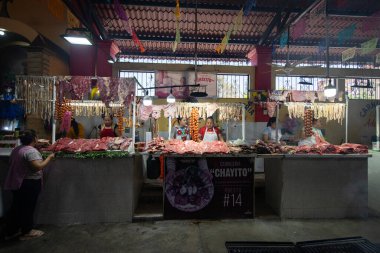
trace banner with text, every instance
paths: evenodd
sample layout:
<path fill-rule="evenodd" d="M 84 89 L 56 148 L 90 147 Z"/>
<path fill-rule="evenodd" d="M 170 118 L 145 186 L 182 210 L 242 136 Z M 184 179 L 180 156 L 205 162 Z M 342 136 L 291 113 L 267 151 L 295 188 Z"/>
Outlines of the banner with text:
<path fill-rule="evenodd" d="M 168 157 L 165 162 L 164 203 L 164 219 L 185 219 L 244 218 L 253 218 L 254 214 L 253 167 L 253 158 L 245 157 L 209 157 L 205 158 L 197 157 Z"/>
<path fill-rule="evenodd" d="M 186 71 L 184 72 L 160 71 L 156 71 L 156 87 L 171 86 L 176 86 L 199 84 L 202 86 L 205 86 L 208 97 L 216 97 L 216 85 L 217 81 L 215 73 L 197 72 L 197 82 L 195 82 L 195 72 Z M 176 87 L 172 89 L 172 93 L 176 98 L 180 99 L 188 97 L 192 91 L 199 89 L 198 87 L 185 87 Z M 166 98 L 170 92 L 170 88 L 162 88 L 160 89 L 156 89 L 155 93 L 158 98 Z M 204 87 L 199 90 L 204 92 Z"/>

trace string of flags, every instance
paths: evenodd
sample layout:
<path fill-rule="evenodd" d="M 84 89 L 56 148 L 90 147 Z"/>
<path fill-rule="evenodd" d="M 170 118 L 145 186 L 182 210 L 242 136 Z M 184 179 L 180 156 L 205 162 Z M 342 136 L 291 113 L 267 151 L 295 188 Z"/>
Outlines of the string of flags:
<path fill-rule="evenodd" d="M 256 0 L 247 0 L 244 5 L 244 6 L 238 13 L 234 19 L 233 23 L 229 25 L 229 27 L 221 42 L 215 49 L 216 52 L 220 54 L 224 52 L 229 42 L 232 33 L 233 34 L 234 34 L 240 30 L 241 30 L 243 21 L 243 15 L 248 16 L 250 12 L 256 5 Z"/>
<path fill-rule="evenodd" d="M 139 39 L 137 35 L 133 29 L 130 22 L 129 23 L 129 19 L 119 1 L 120 0 L 114 0 L 114 10 L 121 20 L 123 21 L 124 27 L 128 33 L 132 38 L 133 41 L 135 45 L 139 47 L 141 53 L 145 53 L 145 49 L 142 43 Z"/>

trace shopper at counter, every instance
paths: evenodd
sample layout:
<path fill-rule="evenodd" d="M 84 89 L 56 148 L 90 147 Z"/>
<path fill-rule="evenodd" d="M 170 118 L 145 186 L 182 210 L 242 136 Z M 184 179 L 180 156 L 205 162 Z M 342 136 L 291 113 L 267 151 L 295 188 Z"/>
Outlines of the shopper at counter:
<path fill-rule="evenodd" d="M 66 135 L 66 137 L 73 139 L 85 138 L 84 128 L 82 124 L 77 122 L 75 118 L 73 116 L 71 119 L 71 124 L 70 129 Z"/>
<path fill-rule="evenodd" d="M 185 141 L 186 140 L 191 140 L 190 131 L 187 125 L 187 121 L 186 118 L 180 117 L 179 117 L 177 118 L 178 126 L 174 127 L 174 133 L 173 138 L 176 139 Z"/>
<path fill-rule="evenodd" d="M 263 141 L 266 143 L 278 143 L 285 144 L 285 142 L 281 141 L 282 135 L 281 136 L 281 132 L 278 128 L 277 131 L 277 140 L 276 137 L 276 117 L 272 117 L 268 120 L 267 125 L 268 126 L 264 129 L 263 134 Z"/>
<path fill-rule="evenodd" d="M 100 138 L 107 137 L 116 137 L 120 136 L 120 134 L 118 130 L 117 126 L 118 125 L 113 123 L 113 118 L 111 114 L 106 114 L 108 115 L 102 115 L 103 120 L 103 124 L 99 126 L 99 131 L 100 129 L 99 136 Z"/>
<path fill-rule="evenodd" d="M 33 217 L 38 197 L 41 189 L 42 175 L 42 171 L 54 157 L 54 153 L 48 156 L 47 159 L 43 160 L 41 154 L 35 147 L 37 140 L 37 136 L 35 130 L 25 130 L 20 136 L 21 145 L 12 150 L 10 157 L 10 168 L 4 186 L 5 190 L 11 190 L 13 195 L 13 200 L 10 213 L 10 217 L 7 221 L 6 230 L 6 239 L 11 239 L 20 236 L 19 240 L 26 240 L 38 237 L 45 233 L 42 231 L 33 229 Z"/>
<path fill-rule="evenodd" d="M 203 141 L 209 142 L 214 141 L 224 141 L 223 137 L 219 128 L 215 127 L 214 124 L 214 120 L 212 117 L 208 117 L 206 120 L 206 125 L 199 130 L 199 139 Z"/>

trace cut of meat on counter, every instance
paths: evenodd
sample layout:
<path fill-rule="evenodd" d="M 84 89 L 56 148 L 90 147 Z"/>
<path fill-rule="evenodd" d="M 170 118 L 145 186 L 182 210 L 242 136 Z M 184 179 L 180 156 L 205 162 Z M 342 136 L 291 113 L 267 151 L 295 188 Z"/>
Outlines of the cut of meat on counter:
<path fill-rule="evenodd" d="M 126 151 L 132 142 L 132 138 L 115 137 L 117 138 L 111 137 L 106 137 L 99 139 L 78 139 L 62 138 L 58 140 L 52 145 L 46 148 L 41 149 L 42 151 L 61 152 L 74 153 L 78 153 L 96 151 L 115 150 L 119 150 Z"/>
<path fill-rule="evenodd" d="M 225 142 L 216 141 L 212 142 L 196 142 L 191 140 L 185 141 L 178 140 L 174 139 L 166 141 L 162 139 L 154 139 L 152 142 L 148 143 L 146 150 L 147 152 L 152 153 L 160 152 L 165 153 L 189 154 L 193 154 L 216 153 L 229 153 L 230 149 Z"/>

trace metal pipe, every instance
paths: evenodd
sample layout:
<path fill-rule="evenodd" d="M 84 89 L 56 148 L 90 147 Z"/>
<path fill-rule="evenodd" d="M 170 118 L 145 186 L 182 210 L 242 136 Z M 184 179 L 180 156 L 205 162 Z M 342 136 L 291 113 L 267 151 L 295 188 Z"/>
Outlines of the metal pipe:
<path fill-rule="evenodd" d="M 137 86 L 135 86 L 135 93 L 133 103 L 133 109 L 132 111 L 133 115 L 132 120 L 133 118 L 132 135 L 132 139 L 133 151 L 135 148 L 135 142 L 136 132 L 135 134 L 136 130 L 136 107 L 137 99 L 136 101 L 137 95 L 136 97 L 137 91 Z"/>
<path fill-rule="evenodd" d="M 276 143 L 279 142 L 278 137 L 279 136 L 278 131 L 279 115 L 279 103 L 277 103 L 276 106 L 276 135 L 275 139 L 276 137 L 275 141 Z"/>
<path fill-rule="evenodd" d="M 168 86 L 150 87 L 138 89 L 139 90 L 144 90 L 155 89 L 168 88 L 183 87 L 200 87 L 201 85 L 199 84 L 195 84 L 193 85 L 174 85 Z M 203 86 L 206 87 L 206 85 L 202 85 L 202 88 Z"/>
<path fill-rule="evenodd" d="M 349 100 L 347 92 L 345 95 L 345 105 L 346 103 L 345 114 L 346 114 L 345 117 L 346 118 L 345 123 L 345 143 L 348 143 L 348 110 Z"/>
<path fill-rule="evenodd" d="M 376 141 L 379 142 L 380 140 L 380 105 L 377 105 L 376 108 Z"/>
<path fill-rule="evenodd" d="M 54 144 L 56 140 L 56 120 L 54 115 L 55 111 L 56 92 L 56 77 L 54 77 L 53 82 L 53 90 L 52 107 L 53 116 L 52 123 L 52 144 Z"/>
<path fill-rule="evenodd" d="M 242 140 L 245 141 L 246 137 L 245 119 L 246 117 L 245 106 L 246 105 L 242 104 Z"/>
<path fill-rule="evenodd" d="M 172 118 L 173 117 L 169 116 L 168 122 L 169 120 L 168 125 L 169 123 L 168 128 L 168 140 L 172 139 L 171 138 L 172 125 L 171 127 Z"/>

